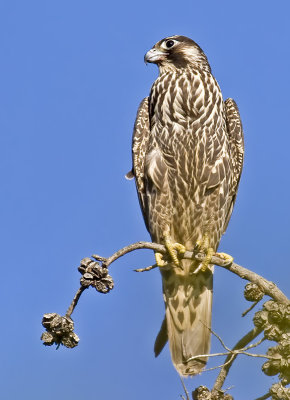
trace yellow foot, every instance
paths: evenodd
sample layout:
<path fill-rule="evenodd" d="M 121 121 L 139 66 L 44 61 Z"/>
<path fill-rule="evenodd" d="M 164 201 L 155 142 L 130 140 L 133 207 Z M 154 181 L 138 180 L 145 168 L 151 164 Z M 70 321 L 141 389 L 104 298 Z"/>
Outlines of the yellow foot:
<path fill-rule="evenodd" d="M 180 266 L 180 262 L 178 258 L 178 253 L 183 254 L 181 253 L 185 253 L 185 248 L 182 244 L 178 243 L 172 243 L 172 242 L 169 235 L 164 235 L 164 242 L 168 252 L 172 260 L 176 266 Z"/>
<path fill-rule="evenodd" d="M 180 262 L 178 258 L 178 254 L 182 254 L 185 253 L 186 249 L 185 248 L 182 244 L 178 243 L 173 243 L 169 235 L 169 234 L 168 230 L 163 233 L 164 243 L 166 248 L 174 264 L 179 267 L 180 266 Z M 163 255 L 162 254 L 157 252 L 156 254 L 155 252 L 156 263 L 159 267 L 163 267 L 167 265 L 168 263 L 163 259 Z"/>
<path fill-rule="evenodd" d="M 213 249 L 214 248 L 209 247 L 209 239 L 208 234 L 204 234 L 204 235 L 200 241 L 197 241 L 196 245 L 196 249 L 197 251 L 205 254 L 205 258 L 204 259 L 197 269 L 193 272 L 196 273 L 201 270 L 203 272 L 207 270 L 208 266 L 211 262 L 212 257 L 215 253 Z"/>
<path fill-rule="evenodd" d="M 164 238 L 164 242 L 168 252 L 172 260 L 176 266 L 180 266 L 180 261 L 178 258 L 178 254 L 182 254 L 185 253 L 186 249 L 185 248 L 182 244 L 178 243 L 172 243 L 172 241 L 170 237 L 168 232 L 167 231 L 163 233 Z"/>
<path fill-rule="evenodd" d="M 161 253 L 156 252 L 155 255 L 156 262 L 157 266 L 161 268 L 162 267 L 166 266 L 168 264 L 166 263 L 168 262 L 164 261 L 163 256 Z"/>
<path fill-rule="evenodd" d="M 226 261 L 225 265 L 230 265 L 233 261 L 233 257 L 226 253 L 220 252 L 222 253 L 216 253 L 216 256 L 221 258 Z"/>

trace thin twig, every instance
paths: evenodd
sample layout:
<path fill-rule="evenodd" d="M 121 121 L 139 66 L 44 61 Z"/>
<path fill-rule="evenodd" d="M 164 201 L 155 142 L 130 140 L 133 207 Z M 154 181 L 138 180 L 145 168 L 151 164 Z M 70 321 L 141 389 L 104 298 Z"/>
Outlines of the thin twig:
<path fill-rule="evenodd" d="M 219 340 L 223 348 L 229 352 L 227 353 L 232 353 L 241 352 L 241 354 L 246 351 L 252 348 L 256 347 L 260 344 L 265 340 L 266 340 L 265 337 L 261 338 L 258 342 L 251 344 L 250 345 L 243 348 L 237 349 L 237 351 L 235 351 L 226 346 L 224 342 L 219 335 L 210 328 L 205 324 L 201 321 L 200 321 L 203 325 L 207 327 L 212 334 Z"/>
<path fill-rule="evenodd" d="M 228 352 L 219 353 L 215 353 L 203 355 L 199 355 L 191 357 L 188 361 L 191 360 L 195 359 L 206 358 L 214 356 L 222 356 L 227 355 L 227 361 L 224 363 L 220 365 L 210 368 L 204 369 L 203 372 L 211 371 L 217 369 L 222 368 L 226 366 L 232 361 L 233 357 L 235 357 L 240 354 L 255 357 L 257 357 L 269 359 L 277 359 L 277 357 L 273 356 L 257 354 L 249 353 L 246 351 L 252 348 L 256 347 L 261 344 L 265 339 L 266 341 L 265 337 L 262 338 L 258 341 L 243 348 L 237 349 L 236 350 L 228 348 L 223 341 L 219 335 L 209 328 L 208 328 L 214 336 L 218 337 L 217 338 L 220 342 L 222 346 Z"/>
<path fill-rule="evenodd" d="M 258 346 L 259 345 L 264 341 L 267 339 L 264 337 L 262 337 L 258 342 L 251 344 L 250 345 L 243 348 L 244 349 L 241 349 L 245 351 Z"/>
<path fill-rule="evenodd" d="M 238 352 L 234 351 L 228 351 L 224 352 L 215 353 L 205 354 L 201 354 L 193 356 L 187 359 L 187 362 L 198 359 L 205 358 L 214 357 L 223 356 L 227 356 L 231 354 L 239 354 Z"/>
<path fill-rule="evenodd" d="M 189 395 L 189 394 L 185 385 L 183 378 L 180 376 L 180 378 L 184 391 L 186 396 L 186 400 L 190 400 Z M 182 395 L 181 397 L 184 399 L 184 398 Z"/>
<path fill-rule="evenodd" d="M 108 260 L 106 258 L 96 254 L 93 254 L 91 257 L 95 259 L 96 261 L 100 261 L 100 262 L 104 263 Z"/>
<path fill-rule="evenodd" d="M 219 340 L 223 348 L 229 352 L 233 351 L 225 345 L 225 344 L 219 335 L 212 330 L 212 329 L 208 327 L 208 328 L 213 335 Z"/>
<path fill-rule="evenodd" d="M 261 301 L 259 300 L 257 301 L 256 301 L 246 310 L 242 313 L 242 317 L 245 317 L 257 304 Z"/>
<path fill-rule="evenodd" d="M 135 272 L 144 272 L 149 271 L 153 269 L 158 268 L 159 267 L 155 264 L 144 268 L 134 269 Z"/>
<path fill-rule="evenodd" d="M 208 328 L 214 336 L 216 336 L 225 350 L 227 350 L 230 355 L 230 353 L 235 354 L 242 354 L 259 357 L 270 358 L 269 356 L 257 355 L 250 353 L 246 353 L 246 351 L 252 348 L 256 347 L 260 344 L 265 340 L 266 340 L 265 337 L 262 338 L 257 342 L 248 346 L 234 350 L 227 347 L 219 335 L 212 330 L 213 329 Z"/>
<path fill-rule="evenodd" d="M 74 310 L 83 292 L 87 287 L 81 286 L 76 293 L 76 294 L 73 299 L 65 315 L 65 316 L 70 317 Z"/>
<path fill-rule="evenodd" d="M 267 355 L 261 354 L 250 353 L 242 349 L 238 349 L 236 350 L 230 350 L 226 352 L 215 353 L 207 354 L 202 354 L 190 357 L 187 361 L 188 362 L 197 359 L 213 357 L 222 356 L 231 356 L 244 355 L 252 357 L 260 358 L 264 358 L 273 360 L 277 360 L 278 358 L 274 356 Z M 227 364 L 228 363 L 224 363 L 223 366 Z"/>
<path fill-rule="evenodd" d="M 203 372 L 206 372 L 211 371 L 217 369 L 219 369 L 224 367 L 232 361 L 232 357 L 236 357 L 235 356 L 233 353 L 231 359 L 230 357 L 228 361 L 220 365 L 213 367 L 204 369 Z"/>
<path fill-rule="evenodd" d="M 216 391 L 221 390 L 228 373 L 231 366 L 238 354 L 233 355 L 232 353 L 227 356 L 225 363 L 220 372 L 214 384 L 212 392 Z M 246 334 L 243 338 L 239 340 L 232 350 L 234 350 L 239 349 L 244 347 L 258 336 L 262 331 L 262 329 L 260 328 L 255 327 L 255 328 Z"/>
<path fill-rule="evenodd" d="M 103 262 L 104 266 L 109 267 L 110 263 L 111 264 L 119 258 L 123 256 L 128 253 L 129 253 L 138 249 L 149 249 L 166 254 L 167 251 L 165 246 L 156 243 L 140 241 L 127 246 L 119 250 L 112 255 L 106 259 L 102 258 L 104 260 Z M 92 256 L 95 258 L 99 257 L 97 258 L 101 260 L 100 256 L 94 255 Z"/>
<path fill-rule="evenodd" d="M 246 355 L 251 357 L 264 358 L 274 360 L 280 359 L 278 357 L 267 355 L 261 354 L 257 354 L 251 353 L 244 351 L 234 351 L 233 353 L 237 354 L 238 356 L 239 354 Z"/>

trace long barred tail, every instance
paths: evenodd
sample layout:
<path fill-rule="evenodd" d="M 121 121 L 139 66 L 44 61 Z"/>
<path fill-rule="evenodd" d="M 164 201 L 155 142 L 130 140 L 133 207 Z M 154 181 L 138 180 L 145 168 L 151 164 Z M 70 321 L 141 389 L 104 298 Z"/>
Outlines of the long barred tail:
<path fill-rule="evenodd" d="M 179 269 L 173 268 L 162 272 L 163 290 L 166 311 L 166 315 L 160 332 L 156 340 L 155 347 L 155 355 L 159 354 L 166 342 L 166 331 L 168 337 L 172 360 L 175 367 L 182 376 L 193 375 L 200 373 L 206 364 L 207 358 L 190 360 L 192 356 L 208 354 L 210 349 L 210 330 L 211 324 L 213 275 L 211 270 L 193 275 L 188 274 L 190 260 L 183 260 L 183 272 Z"/>

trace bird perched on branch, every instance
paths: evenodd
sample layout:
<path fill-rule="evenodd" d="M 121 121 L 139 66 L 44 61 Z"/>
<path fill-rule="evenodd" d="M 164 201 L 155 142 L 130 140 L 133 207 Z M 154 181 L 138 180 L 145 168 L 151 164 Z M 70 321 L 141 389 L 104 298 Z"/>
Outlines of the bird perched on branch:
<path fill-rule="evenodd" d="M 135 177 L 138 195 L 146 226 L 154 242 L 165 244 L 168 250 L 168 258 L 156 253 L 156 262 L 161 271 L 166 314 L 155 343 L 155 356 L 159 354 L 168 339 L 173 363 L 180 374 L 184 376 L 200 373 L 207 362 L 207 357 L 194 358 L 195 356 L 209 354 L 210 339 L 213 267 L 210 262 L 212 256 L 217 249 L 221 236 L 226 230 L 234 206 L 243 163 L 244 146 L 242 127 L 238 108 L 233 99 L 223 100 L 219 86 L 212 74 L 206 55 L 194 41 L 184 36 L 170 36 L 158 42 L 145 54 L 145 62 L 158 64 L 159 74 L 151 89 L 150 95 L 141 102 L 138 110 L 134 128 L 132 149 L 133 157 L 133 167 L 127 178 Z M 180 253 L 194 248 L 206 254 L 205 260 L 200 264 L 196 261 L 181 260 Z"/>

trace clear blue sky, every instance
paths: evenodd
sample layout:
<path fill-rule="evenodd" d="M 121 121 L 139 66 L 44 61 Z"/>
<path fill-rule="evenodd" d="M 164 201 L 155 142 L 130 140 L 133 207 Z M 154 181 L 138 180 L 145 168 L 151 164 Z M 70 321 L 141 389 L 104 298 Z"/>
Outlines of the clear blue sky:
<path fill-rule="evenodd" d="M 128 256 L 112 266 L 111 273 L 115 280 L 115 289 L 110 295 L 102 295 L 90 290 L 84 294 L 73 317 L 81 342 L 74 350 L 46 348 L 40 342 L 42 314 L 46 312 L 64 313 L 77 288 L 80 275 L 77 270 L 80 259 L 95 252 L 106 256 L 128 243 L 149 239 L 140 212 L 134 185 L 123 178 L 131 166 L 131 134 L 138 104 L 148 93 L 157 73 L 157 66 L 143 64 L 143 55 L 157 40 L 172 34 L 188 35 L 205 50 L 225 98 L 233 96 L 239 105 L 245 131 L 246 159 L 237 202 L 228 230 L 221 243 L 220 249 L 233 255 L 236 261 L 274 281 L 289 295 L 289 198 L 290 194 L 289 163 L 290 133 L 289 123 L 290 61 L 290 5 L 288 1 L 215 1 L 137 1 L 11 0 L 0 2 L 0 35 L 1 51 L 0 74 L 0 107 L 1 235 L 2 285 L 0 296 L 2 324 L 0 374 L 2 399 L 49 400 L 53 392 L 56 399 L 116 399 L 137 400 L 160 399 L 177 400 L 182 392 L 180 381 L 171 364 L 168 347 L 157 360 L 153 354 L 153 344 L 164 313 L 159 271 L 143 274 L 132 273 L 132 268 L 150 265 L 153 261 L 152 252 L 141 252 Z M 251 328 L 251 316 L 242 320 L 240 314 L 250 305 L 242 298 L 243 284 L 237 277 L 217 268 L 214 288 L 213 329 L 231 346 Z M 265 377 L 260 370 L 261 361 L 240 358 L 231 372 L 226 387 L 235 385 L 231 392 L 237 400 L 250 399 L 263 394 L 276 379 Z M 189 390 L 201 384 L 211 385 L 216 375 L 215 370 L 185 382 Z M 220 345 L 213 339 L 212 351 L 220 351 Z M 222 359 L 214 359 L 208 366 L 220 364 Z"/>

